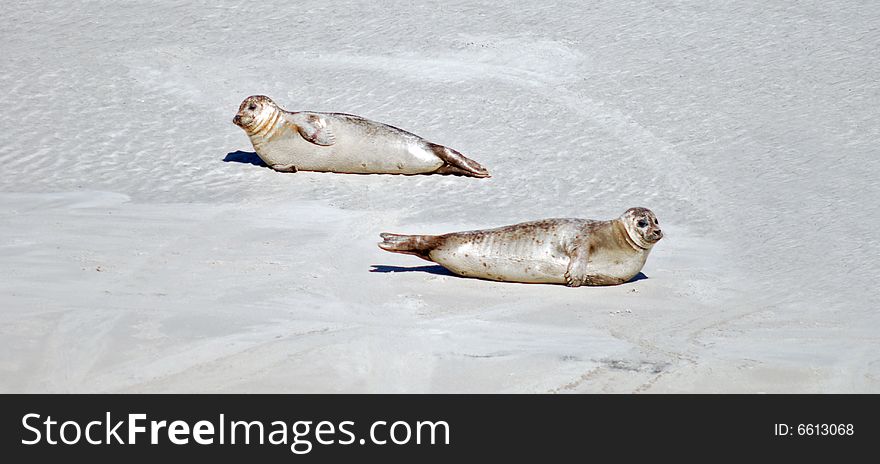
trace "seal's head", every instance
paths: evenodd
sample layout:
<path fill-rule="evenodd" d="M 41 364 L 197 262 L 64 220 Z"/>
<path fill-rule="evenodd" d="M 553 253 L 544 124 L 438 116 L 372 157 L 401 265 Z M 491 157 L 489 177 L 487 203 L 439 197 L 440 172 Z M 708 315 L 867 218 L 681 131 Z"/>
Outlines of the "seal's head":
<path fill-rule="evenodd" d="M 250 134 L 254 132 L 274 115 L 278 110 L 276 104 L 268 97 L 261 95 L 248 96 L 243 102 L 242 102 L 236 115 L 233 119 L 233 123 L 237 125 Z"/>
<path fill-rule="evenodd" d="M 626 230 L 627 234 L 637 247 L 648 250 L 664 236 L 654 213 L 650 209 L 639 207 L 629 209 L 620 216 L 619 220 Z"/>

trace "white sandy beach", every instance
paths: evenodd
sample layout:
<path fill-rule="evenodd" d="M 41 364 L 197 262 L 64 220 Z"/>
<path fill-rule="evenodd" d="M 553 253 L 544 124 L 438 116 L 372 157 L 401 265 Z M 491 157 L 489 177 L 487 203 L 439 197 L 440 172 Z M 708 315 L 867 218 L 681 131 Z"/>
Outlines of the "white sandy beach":
<path fill-rule="evenodd" d="M 100 2 L 5 2 L 0 33 L 0 134 L 0 392 L 746 392 L 880 392 L 880 39 L 880 3 L 859 1 L 485 2 L 334 1 L 260 2 Z M 665 232 L 638 280 L 617 287 L 599 288 L 499 283 L 456 277 L 429 262 L 379 250 L 379 232 L 442 233 L 551 217 L 613 218 L 634 205 L 655 211 Z M 287 109 L 354 113 L 405 129 L 460 151 L 489 168 L 493 178 L 276 173 L 260 163 L 243 131 L 231 123 L 242 98 L 265 93 Z"/>

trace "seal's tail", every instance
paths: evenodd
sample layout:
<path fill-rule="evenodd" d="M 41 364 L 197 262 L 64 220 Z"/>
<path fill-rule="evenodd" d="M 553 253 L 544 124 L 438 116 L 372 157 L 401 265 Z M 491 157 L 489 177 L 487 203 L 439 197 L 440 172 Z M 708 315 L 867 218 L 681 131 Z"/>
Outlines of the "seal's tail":
<path fill-rule="evenodd" d="M 431 149 L 439 158 L 446 163 L 435 171 L 440 174 L 449 174 L 467 176 L 482 178 L 491 177 L 488 171 L 478 163 L 455 150 L 438 144 L 429 143 Z"/>
<path fill-rule="evenodd" d="M 391 252 L 398 253 L 415 255 L 427 260 L 429 260 L 429 253 L 439 244 L 440 236 L 424 235 L 403 235 L 387 233 L 381 233 L 380 236 L 384 241 L 377 245 L 384 250 Z"/>

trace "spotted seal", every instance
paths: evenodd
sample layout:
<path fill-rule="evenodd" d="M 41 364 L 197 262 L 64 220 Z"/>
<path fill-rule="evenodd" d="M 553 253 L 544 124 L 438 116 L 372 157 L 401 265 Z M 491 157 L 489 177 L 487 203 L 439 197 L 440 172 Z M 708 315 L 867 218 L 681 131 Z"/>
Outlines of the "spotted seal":
<path fill-rule="evenodd" d="M 247 133 L 258 156 L 271 168 L 282 172 L 317 171 L 348 173 L 427 174 L 431 173 L 459 175 L 484 178 L 489 176 L 488 171 L 479 164 L 453 149 L 433 143 L 407 131 L 358 116 L 344 113 L 290 112 L 281 108 L 267 96 L 258 95 L 246 97 L 232 121 Z"/>
<path fill-rule="evenodd" d="M 566 219 L 547 219 L 491 229 L 451 233 L 443 235 L 403 235 L 383 233 L 379 247 L 390 252 L 410 254 L 435 262 L 461 276 L 513 282 L 566 284 L 573 287 L 584 285 L 617 285 L 629 281 L 641 271 L 652 248 L 663 236 L 656 216 L 648 208 L 629 208 L 620 217 L 610 220 Z"/>

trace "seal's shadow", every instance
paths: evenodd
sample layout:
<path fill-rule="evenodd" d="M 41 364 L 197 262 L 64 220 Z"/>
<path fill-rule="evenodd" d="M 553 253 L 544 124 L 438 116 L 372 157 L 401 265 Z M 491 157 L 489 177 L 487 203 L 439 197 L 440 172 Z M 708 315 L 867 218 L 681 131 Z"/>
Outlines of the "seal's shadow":
<path fill-rule="evenodd" d="M 223 160 L 225 162 L 234 162 L 264 167 L 268 167 L 262 160 L 255 152 L 247 152 L 238 150 L 240 151 L 231 152 L 227 153 L 227 154 Z"/>
<path fill-rule="evenodd" d="M 438 265 L 431 265 L 411 267 L 392 266 L 382 265 L 372 265 L 370 272 L 388 273 L 401 272 L 423 272 L 431 274 L 456 277 L 461 277 Z"/>
<path fill-rule="evenodd" d="M 372 265 L 370 271 L 371 272 L 385 273 L 404 272 L 422 272 L 430 274 L 440 275 L 461 278 L 466 278 L 453 273 L 440 265 L 431 265 L 411 267 L 392 266 L 382 265 Z M 625 283 L 630 283 L 642 280 L 649 279 L 646 275 L 640 272 L 637 275 Z"/>

